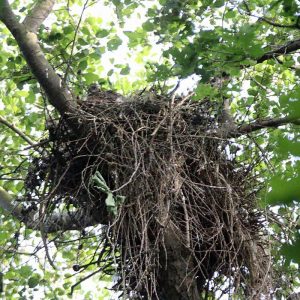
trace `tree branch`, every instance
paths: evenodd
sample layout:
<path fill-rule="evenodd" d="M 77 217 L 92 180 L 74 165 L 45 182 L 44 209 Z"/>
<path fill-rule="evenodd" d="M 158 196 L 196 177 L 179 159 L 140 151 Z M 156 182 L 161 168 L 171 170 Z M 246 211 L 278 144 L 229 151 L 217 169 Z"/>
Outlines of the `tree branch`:
<path fill-rule="evenodd" d="M 24 25 L 28 31 L 35 33 L 37 32 L 40 26 L 48 16 L 52 10 L 55 2 L 55 0 L 39 0 L 35 5 L 33 8 L 26 17 L 23 22 Z"/>
<path fill-rule="evenodd" d="M 266 53 L 258 59 L 257 58 L 257 63 L 261 63 L 268 59 L 275 58 L 281 55 L 288 54 L 295 51 L 300 49 L 300 39 L 294 41 L 292 41 L 285 45 L 277 49 Z"/>
<path fill-rule="evenodd" d="M 24 217 L 22 213 L 21 208 L 18 206 L 13 204 L 13 202 L 12 198 L 9 193 L 5 191 L 1 186 L 0 188 L 0 207 L 5 211 L 10 214 L 14 217 L 21 221 Z"/>
<path fill-rule="evenodd" d="M 98 224 L 101 222 L 91 214 L 87 214 L 86 210 L 81 209 L 72 212 L 54 213 L 47 218 L 43 224 L 43 228 L 45 233 L 51 233 L 60 231 L 77 230 L 81 230 L 89 226 L 93 226 Z M 24 211 L 20 205 L 15 203 L 11 195 L 6 191 L 0 187 L 0 207 L 7 213 L 11 215 L 20 221 L 20 222 L 24 222 L 25 226 L 30 229 L 36 230 L 40 230 L 40 218 L 38 217 L 38 213 L 34 212 L 30 213 Z"/>
<path fill-rule="evenodd" d="M 21 131 L 12 124 L 10 123 L 2 117 L 0 115 L 0 123 L 4 124 L 6 126 L 12 130 L 20 136 L 24 140 L 29 144 L 32 146 L 34 145 L 34 142 Z"/>
<path fill-rule="evenodd" d="M 235 138 L 261 129 L 268 128 L 276 128 L 283 125 L 290 124 L 300 125 L 300 120 L 299 118 L 291 117 L 283 117 L 285 118 L 264 119 L 259 119 L 249 124 L 245 124 L 238 127 L 236 131 L 230 131 L 226 133 L 226 138 Z M 224 133 L 223 136 L 221 137 L 224 137 Z"/>
<path fill-rule="evenodd" d="M 48 96 L 49 101 L 62 115 L 68 112 L 73 112 L 75 107 L 75 103 L 69 90 L 62 86 L 60 77 L 57 75 L 52 67 L 45 57 L 39 44 L 36 34 L 27 30 L 27 28 L 23 24 L 19 23 L 10 6 L 7 0 L 0 0 L 0 19 L 6 26 L 12 34 L 17 42 L 24 56 L 27 63 L 31 69 L 32 72 Z M 37 11 L 41 10 L 43 6 L 41 5 L 37 5 Z M 32 26 L 38 26 L 35 22 Z M 31 23 L 28 20 L 27 23 Z"/>
<path fill-rule="evenodd" d="M 277 27 L 284 28 L 299 29 L 299 17 L 297 17 L 297 19 L 296 23 L 292 24 L 283 24 L 275 22 L 269 19 L 264 16 L 258 16 L 253 14 L 247 2 L 245 1 L 243 1 L 244 6 L 246 10 L 246 14 L 249 16 L 257 18 L 258 21 L 262 21 L 272 26 Z"/>
<path fill-rule="evenodd" d="M 279 56 L 284 54 L 288 54 L 297 50 L 300 49 L 300 39 L 294 41 L 292 41 L 285 45 L 275 50 L 266 53 L 257 60 L 257 63 L 261 63 L 266 60 L 278 57 Z M 277 27 L 283 28 L 298 29 L 300 28 L 299 21 L 300 23 L 300 19 L 298 16 L 295 24 L 283 24 L 274 22 L 271 20 L 263 16 L 261 17 L 257 16 L 253 14 L 252 13 L 248 4 L 246 1 L 243 1 L 246 11 L 246 15 L 254 17 L 258 19 L 258 21 L 262 21 L 272 26 Z"/>
<path fill-rule="evenodd" d="M 266 23 L 275 27 L 283 28 L 298 29 L 299 29 L 298 21 L 294 24 L 283 24 L 274 22 L 271 20 L 267 18 L 263 17 L 256 16 L 254 15 L 250 15 L 257 18 L 259 20 L 257 21 L 262 21 Z"/>

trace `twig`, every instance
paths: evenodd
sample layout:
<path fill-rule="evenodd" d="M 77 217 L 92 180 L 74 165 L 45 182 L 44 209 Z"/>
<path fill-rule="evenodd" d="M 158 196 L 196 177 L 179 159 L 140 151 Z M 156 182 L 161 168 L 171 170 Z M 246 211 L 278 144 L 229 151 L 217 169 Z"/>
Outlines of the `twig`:
<path fill-rule="evenodd" d="M 180 85 L 180 81 L 179 79 L 176 85 L 171 91 L 168 95 L 171 96 L 173 96 L 179 87 Z"/>
<path fill-rule="evenodd" d="M 185 223 L 186 235 L 187 248 L 190 248 L 190 243 L 191 245 L 190 238 L 190 234 L 189 217 L 188 212 L 186 204 L 186 199 L 184 195 L 182 195 L 182 199 L 184 212 Z"/>
<path fill-rule="evenodd" d="M 74 52 L 75 44 L 80 25 L 81 24 L 84 12 L 88 4 L 89 0 L 86 0 L 84 4 L 83 8 L 81 12 L 80 18 L 76 27 L 74 36 L 72 44 L 71 51 L 68 61 L 67 66 L 65 73 L 65 75 L 63 79 L 63 83 L 66 84 L 68 75 L 72 61 L 72 57 Z"/>
<path fill-rule="evenodd" d="M 194 95 L 196 94 L 193 92 L 190 93 L 185 97 L 177 104 L 176 103 L 176 107 L 180 107 L 181 106 Z"/>
<path fill-rule="evenodd" d="M 73 295 L 74 290 L 76 286 L 77 286 L 84 281 L 98 273 L 102 271 L 102 268 L 101 268 L 97 270 L 82 278 L 71 287 L 71 290 L 70 295 Z"/>
<path fill-rule="evenodd" d="M 24 150 L 28 150 L 32 148 L 35 148 L 41 146 L 50 142 L 50 141 L 51 140 L 47 139 L 42 141 L 38 143 L 36 143 L 34 144 L 24 148 Z"/>
<path fill-rule="evenodd" d="M 30 144 L 32 147 L 35 143 L 21 131 L 12 124 L 7 121 L 7 120 L 0 116 L 0 123 L 4 124 L 6 126 L 12 130 L 20 136 L 24 140 L 29 144 Z"/>
<path fill-rule="evenodd" d="M 47 237 L 44 228 L 44 222 L 46 219 L 46 205 L 45 201 L 47 201 L 48 200 L 44 197 L 47 189 L 48 185 L 49 176 L 47 176 L 44 186 L 42 194 L 42 198 L 40 203 L 39 212 L 39 219 L 42 220 L 39 225 L 40 230 L 41 234 L 42 241 L 45 249 L 45 253 L 50 265 L 51 265 L 54 270 L 56 270 L 56 268 L 52 259 L 50 255 L 47 243 Z"/>
<path fill-rule="evenodd" d="M 4 177 L 0 176 L 0 180 L 13 181 L 24 181 L 24 178 L 14 178 Z"/>
<path fill-rule="evenodd" d="M 131 183 L 134 177 L 139 169 L 139 167 L 141 163 L 141 157 L 134 171 L 131 175 L 128 181 L 123 184 L 123 185 L 112 191 L 112 193 L 114 193 L 122 189 L 126 186 Z"/>

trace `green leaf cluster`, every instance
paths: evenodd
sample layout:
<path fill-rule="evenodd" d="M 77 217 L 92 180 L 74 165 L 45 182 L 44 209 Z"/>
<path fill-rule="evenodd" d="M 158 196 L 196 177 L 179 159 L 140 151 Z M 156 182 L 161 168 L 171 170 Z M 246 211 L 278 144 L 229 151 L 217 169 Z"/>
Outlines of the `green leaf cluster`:
<path fill-rule="evenodd" d="M 107 185 L 104 178 L 103 177 L 99 171 L 96 171 L 94 175 L 91 178 L 91 184 L 99 190 L 107 195 L 106 200 L 105 198 L 105 203 L 109 212 L 116 216 L 118 211 L 118 207 L 125 201 L 125 197 L 120 195 L 114 195 L 113 193 Z"/>

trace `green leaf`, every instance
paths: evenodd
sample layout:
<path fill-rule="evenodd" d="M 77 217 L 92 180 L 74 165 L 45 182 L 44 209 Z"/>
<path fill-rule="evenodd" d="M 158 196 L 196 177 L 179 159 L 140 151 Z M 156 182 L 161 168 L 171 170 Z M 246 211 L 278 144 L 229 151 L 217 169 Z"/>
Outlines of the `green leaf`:
<path fill-rule="evenodd" d="M 14 39 L 10 37 L 7 39 L 7 45 L 12 46 L 17 44 L 15 39 Z"/>
<path fill-rule="evenodd" d="M 107 195 L 107 197 L 105 201 L 106 205 L 106 206 L 111 207 L 115 207 L 116 205 L 115 200 L 112 193 L 110 191 Z"/>
<path fill-rule="evenodd" d="M 81 45 L 84 46 L 89 45 L 89 42 L 82 38 L 79 38 L 77 42 Z"/>
<path fill-rule="evenodd" d="M 213 4 L 215 7 L 219 8 L 223 6 L 224 4 L 224 0 L 215 0 Z"/>
<path fill-rule="evenodd" d="M 36 275 L 35 275 L 29 278 L 28 280 L 28 284 L 29 288 L 33 288 L 37 286 L 39 284 L 40 280 L 40 276 L 38 274 Z"/>
<path fill-rule="evenodd" d="M 117 205 L 123 204 L 126 198 L 125 196 L 118 195 L 115 197 L 115 201 Z"/>
<path fill-rule="evenodd" d="M 3 231 L 1 232 L 0 233 L 0 241 L 3 240 L 5 240 L 9 238 L 10 237 L 10 233 L 8 232 Z"/>
<path fill-rule="evenodd" d="M 295 240 L 292 244 L 284 244 L 281 250 L 281 251 L 285 257 L 289 260 L 294 262 L 295 263 L 300 264 L 300 234 L 298 233 Z"/>
<path fill-rule="evenodd" d="M 64 35 L 65 34 L 67 35 L 73 33 L 74 35 L 74 27 L 70 25 L 63 28 Z"/>
<path fill-rule="evenodd" d="M 116 37 L 112 39 L 107 43 L 107 47 L 109 51 L 117 50 L 118 48 L 122 43 L 122 40 L 118 37 Z"/>
<path fill-rule="evenodd" d="M 232 19 L 230 18 L 235 18 L 236 16 L 236 12 L 233 10 L 228 10 L 225 14 L 225 18 Z"/>
<path fill-rule="evenodd" d="M 204 98 L 208 96 L 210 96 L 214 95 L 215 91 L 215 89 L 209 84 L 199 83 L 195 91 L 195 95 L 194 98 L 198 100 L 202 100 Z"/>
<path fill-rule="evenodd" d="M 130 71 L 130 67 L 127 65 L 126 67 L 122 68 L 120 74 L 123 75 L 128 75 Z"/>
<path fill-rule="evenodd" d="M 31 267 L 29 266 L 22 266 L 18 271 L 21 276 L 21 277 L 26 278 L 30 276 L 31 274 L 32 276 L 33 271 Z"/>
<path fill-rule="evenodd" d="M 101 38 L 107 37 L 109 35 L 110 31 L 105 29 L 100 29 L 102 30 L 98 30 L 96 34 L 96 37 Z"/>
<path fill-rule="evenodd" d="M 142 26 L 144 30 L 149 31 L 153 31 L 156 27 L 156 26 L 153 22 L 149 21 L 148 21 L 144 23 L 143 24 Z"/>
<path fill-rule="evenodd" d="M 81 32 L 88 36 L 90 36 L 91 33 L 89 29 L 85 26 L 81 29 Z"/>
<path fill-rule="evenodd" d="M 250 96 L 256 96 L 258 94 L 258 90 L 253 88 L 249 88 L 251 89 L 247 89 L 249 90 L 247 91 Z"/>
<path fill-rule="evenodd" d="M 288 205 L 292 203 L 294 201 L 300 201 L 300 176 L 295 178 L 285 178 L 281 176 L 275 176 L 271 179 L 270 183 L 272 191 L 267 194 L 267 202 L 272 205 L 283 204 Z"/>
<path fill-rule="evenodd" d="M 28 96 L 26 98 L 27 103 L 32 104 L 35 102 L 36 98 L 35 94 L 33 90 L 30 90 Z"/>
<path fill-rule="evenodd" d="M 62 39 L 64 35 L 60 32 L 52 32 L 49 36 L 49 41 L 54 42 Z"/>
<path fill-rule="evenodd" d="M 300 152 L 299 141 L 296 140 L 292 141 L 285 137 L 279 137 L 278 140 L 278 151 L 281 153 L 286 154 L 290 154 L 294 156 L 300 156 Z"/>
<path fill-rule="evenodd" d="M 84 74 L 83 77 L 84 77 L 86 82 L 88 85 L 96 82 L 99 80 L 99 76 L 97 74 L 91 73 L 86 73 L 88 74 Z"/>
<path fill-rule="evenodd" d="M 110 190 L 105 181 L 105 180 L 99 171 L 96 171 L 95 175 L 93 175 L 91 179 L 94 186 L 101 190 L 101 191 L 105 192 L 110 193 Z"/>
<path fill-rule="evenodd" d="M 79 63 L 78 68 L 78 69 L 83 70 L 85 70 L 86 69 L 88 65 L 87 60 L 83 60 Z"/>

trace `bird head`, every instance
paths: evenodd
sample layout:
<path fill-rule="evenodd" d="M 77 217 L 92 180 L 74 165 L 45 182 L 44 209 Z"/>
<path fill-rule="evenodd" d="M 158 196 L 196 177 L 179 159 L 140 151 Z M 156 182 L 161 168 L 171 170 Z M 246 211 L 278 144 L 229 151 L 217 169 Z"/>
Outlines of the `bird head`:
<path fill-rule="evenodd" d="M 94 95 L 99 93 L 100 92 L 100 88 L 98 84 L 96 83 L 94 83 L 90 85 L 88 89 L 88 96 Z"/>

